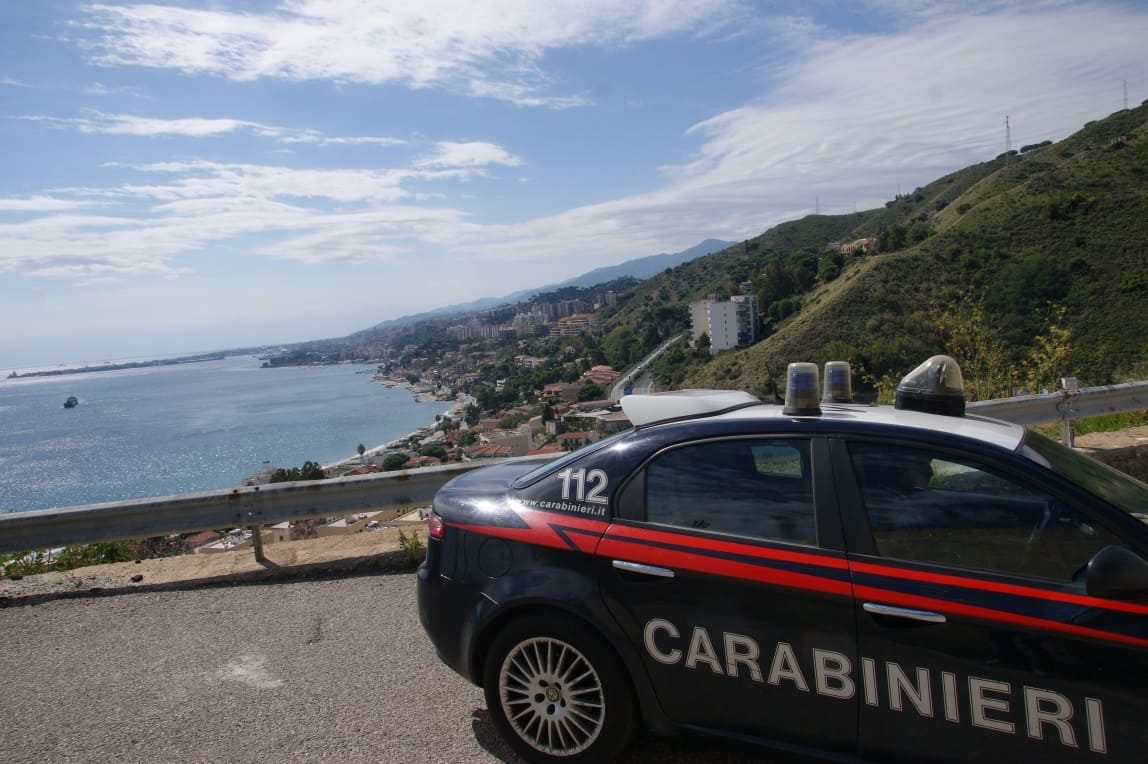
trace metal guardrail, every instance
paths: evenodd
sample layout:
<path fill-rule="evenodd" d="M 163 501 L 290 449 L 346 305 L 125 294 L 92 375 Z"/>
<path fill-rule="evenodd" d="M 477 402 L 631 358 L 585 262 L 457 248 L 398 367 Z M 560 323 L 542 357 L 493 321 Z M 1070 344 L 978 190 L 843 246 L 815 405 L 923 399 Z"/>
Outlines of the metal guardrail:
<path fill-rule="evenodd" d="M 1073 445 L 1072 421 L 1076 419 L 1110 413 L 1148 409 L 1148 381 L 1142 381 L 1082 389 L 1075 389 L 1075 381 L 1069 378 L 1062 381 L 1065 389 L 1051 393 L 973 402 L 967 405 L 966 412 L 997 418 L 1027 426 L 1060 422 L 1062 426 L 1063 440 L 1067 445 Z"/>
<path fill-rule="evenodd" d="M 383 473 L 330 480 L 280 483 L 154 498 L 4 514 L 0 516 L 0 554 L 88 543 L 239 527 L 256 527 L 275 523 L 403 506 L 428 506 L 437 490 L 454 476 L 491 463 L 487 461 Z"/>
<path fill-rule="evenodd" d="M 308 481 L 248 487 L 139 500 L 0 514 L 0 554 L 79 544 L 238 527 L 254 527 L 283 522 L 403 506 L 428 506 L 437 490 L 455 476 L 491 463 L 483 461 L 322 481 Z M 966 411 L 1026 425 L 1062 422 L 1071 444 L 1071 422 L 1078 417 L 1148 408 L 1148 380 L 1108 386 L 969 403 Z M 539 457 L 524 457 L 513 461 L 537 461 Z M 261 556 L 261 546 L 256 543 L 256 554 Z"/>

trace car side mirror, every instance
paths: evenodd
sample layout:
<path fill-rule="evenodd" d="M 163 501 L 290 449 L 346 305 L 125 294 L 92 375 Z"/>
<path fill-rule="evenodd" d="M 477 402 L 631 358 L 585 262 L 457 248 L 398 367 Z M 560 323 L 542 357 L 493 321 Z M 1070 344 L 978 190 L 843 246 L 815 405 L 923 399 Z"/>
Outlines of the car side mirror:
<path fill-rule="evenodd" d="M 1110 545 L 1098 551 L 1088 563 L 1085 579 L 1085 588 L 1088 595 L 1101 598 L 1127 601 L 1148 600 L 1148 562 L 1124 546 Z"/>

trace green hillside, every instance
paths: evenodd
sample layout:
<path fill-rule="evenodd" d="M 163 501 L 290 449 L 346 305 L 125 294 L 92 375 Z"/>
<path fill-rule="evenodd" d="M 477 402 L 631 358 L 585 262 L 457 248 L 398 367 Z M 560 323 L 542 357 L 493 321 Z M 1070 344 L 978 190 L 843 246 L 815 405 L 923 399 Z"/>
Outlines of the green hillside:
<path fill-rule="evenodd" d="M 965 168 L 888 203 L 885 208 L 841 216 L 814 216 L 780 225 L 749 241 L 667 271 L 639 285 L 604 323 L 608 339 L 631 333 L 648 340 L 684 323 L 687 303 L 711 293 L 731 294 L 740 282 L 751 281 L 760 299 L 768 336 L 757 344 L 679 369 L 679 386 L 741 388 L 763 394 L 791 361 L 849 360 L 870 385 L 898 377 L 932 353 L 950 352 L 962 363 L 974 394 L 999 394 L 1010 386 L 1051 384 L 1058 376 L 1075 375 L 1085 384 L 1100 384 L 1148 376 L 1148 107 L 1141 106 L 1090 124 L 1064 141 Z M 844 256 L 828 245 L 873 236 L 879 245 L 875 253 Z"/>

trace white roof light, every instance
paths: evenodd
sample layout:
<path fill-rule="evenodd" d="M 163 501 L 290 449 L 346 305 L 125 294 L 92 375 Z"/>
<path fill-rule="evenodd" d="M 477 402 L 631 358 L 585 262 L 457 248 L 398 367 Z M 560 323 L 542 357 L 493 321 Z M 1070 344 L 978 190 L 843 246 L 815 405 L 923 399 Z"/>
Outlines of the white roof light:
<path fill-rule="evenodd" d="M 678 392 L 643 395 L 628 395 L 623 397 L 620 402 L 622 409 L 632 424 L 636 427 L 671 419 L 711 415 L 736 408 L 760 403 L 759 399 L 747 392 L 726 390 L 686 390 Z"/>

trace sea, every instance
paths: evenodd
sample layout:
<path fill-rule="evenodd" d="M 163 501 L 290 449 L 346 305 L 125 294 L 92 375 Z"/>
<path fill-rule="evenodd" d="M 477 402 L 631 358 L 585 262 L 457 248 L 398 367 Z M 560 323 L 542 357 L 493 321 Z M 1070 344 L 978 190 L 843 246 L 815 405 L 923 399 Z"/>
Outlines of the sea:
<path fill-rule="evenodd" d="M 161 496 L 239 486 L 263 466 L 294 467 L 310 460 L 324 465 L 356 456 L 359 443 L 372 448 L 413 433 L 450 409 L 450 402 L 418 402 L 411 390 L 385 386 L 371 379 L 375 366 L 353 365 L 265 368 L 257 357 L 244 356 L 174 365 L 29 378 L 0 379 L 0 512 L 31 510 Z M 79 399 L 75 408 L 63 407 L 70 395 Z"/>

